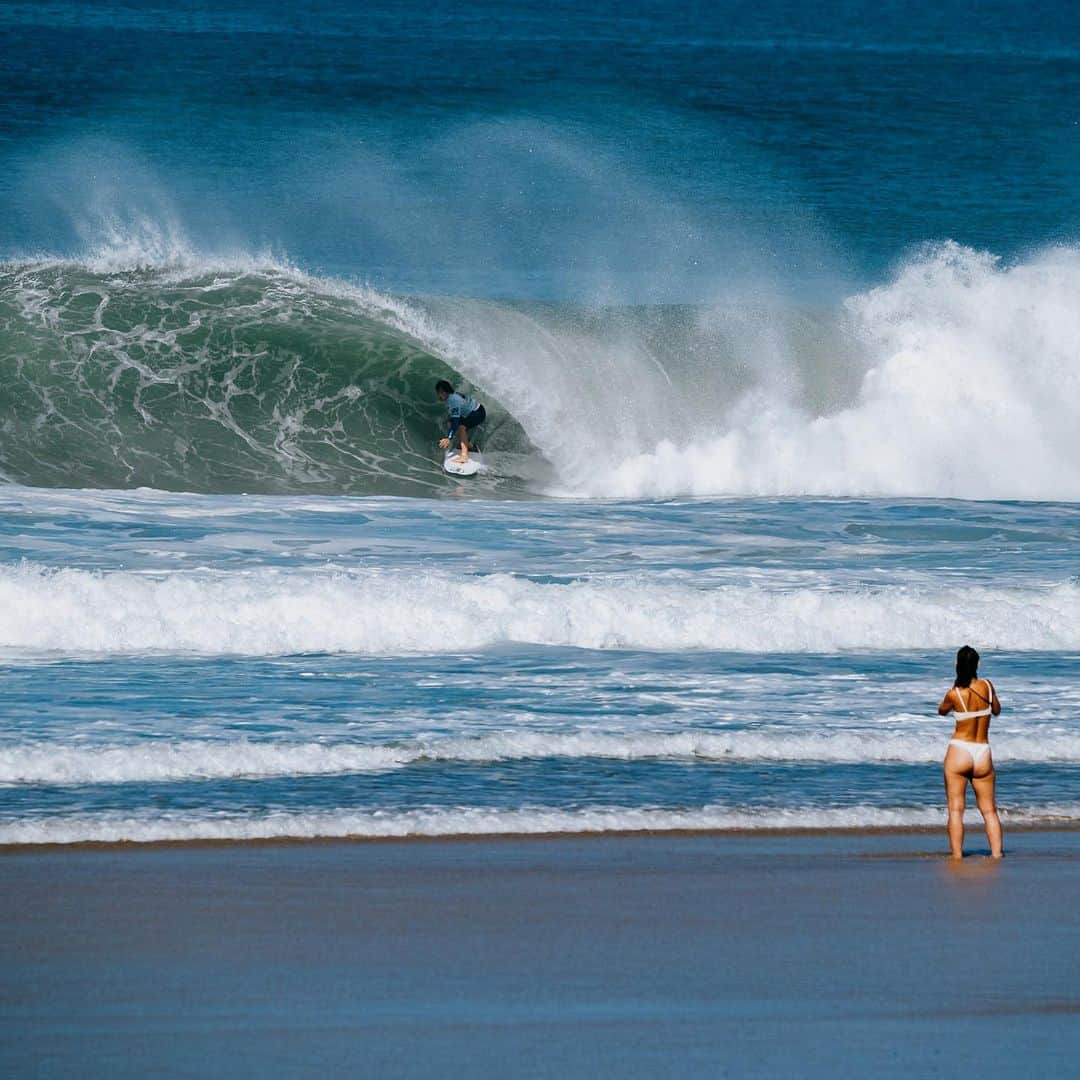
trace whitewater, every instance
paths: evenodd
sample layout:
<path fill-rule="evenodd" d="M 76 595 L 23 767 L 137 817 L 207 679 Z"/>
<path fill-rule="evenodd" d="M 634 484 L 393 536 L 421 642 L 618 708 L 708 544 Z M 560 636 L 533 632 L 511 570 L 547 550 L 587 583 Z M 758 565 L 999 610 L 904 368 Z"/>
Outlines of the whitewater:
<path fill-rule="evenodd" d="M 397 654 L 457 652 L 509 644 L 604 649 L 705 649 L 758 653 L 829 652 L 860 649 L 945 649 L 964 632 L 998 650 L 1080 650 L 1080 584 L 1066 583 L 1047 588 L 973 589 L 966 593 L 963 617 L 955 609 L 955 589 L 904 586 L 832 590 L 819 584 L 803 589 L 723 585 L 708 590 L 669 572 L 660 583 L 643 574 L 564 583 L 541 583 L 509 575 L 452 576 L 430 571 L 422 574 L 252 571 L 237 573 L 151 575 L 44 569 L 26 564 L 0 571 L 0 650 L 34 653 L 130 654 L 147 652 L 254 655 L 312 653 Z"/>
<path fill-rule="evenodd" d="M 1071 502 L 760 498 L 635 500 L 479 498 L 468 488 L 455 498 L 178 493 L 147 489 L 95 491 L 11 485 L 0 491 L 0 664 L 6 685 L 0 737 L 0 842 L 11 844 L 181 840 L 791 828 L 926 827 L 940 821 L 940 760 L 951 725 L 935 715 L 956 642 L 975 641 L 1006 705 L 993 739 L 1007 821 L 1034 826 L 1080 820 L 1069 793 L 1080 764 L 1075 667 L 1080 651 L 1080 587 L 1075 560 L 1080 520 Z"/>

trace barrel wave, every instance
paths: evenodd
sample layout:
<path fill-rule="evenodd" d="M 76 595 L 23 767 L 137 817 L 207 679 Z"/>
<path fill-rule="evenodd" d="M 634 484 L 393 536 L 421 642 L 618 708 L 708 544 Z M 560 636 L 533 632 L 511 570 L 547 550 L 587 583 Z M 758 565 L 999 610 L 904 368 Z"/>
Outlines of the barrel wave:
<path fill-rule="evenodd" d="M 332 286 L 276 264 L 114 269 L 91 263 L 47 262 L 8 265 L 0 271 L 0 468 L 7 479 L 38 487 L 149 488 L 200 492 L 296 492 L 424 494 L 442 487 L 433 449 L 442 419 L 431 388 L 438 377 L 460 381 L 460 374 L 408 332 L 406 307 L 366 290 Z M 520 428 L 489 398 L 491 444 L 512 452 L 528 448 Z"/>
<path fill-rule="evenodd" d="M 1080 249 L 1059 246 L 1011 263 L 949 242 L 913 253 L 884 284 L 809 304 L 778 292 L 690 305 L 602 305 L 394 296 L 264 259 L 97 257 L 76 261 L 34 260 L 0 266 L 0 472 L 10 481 L 45 487 L 134 488 L 203 492 L 438 495 L 452 487 L 439 470 L 435 446 L 443 420 L 431 384 L 444 377 L 481 395 L 491 417 L 484 440 L 489 471 L 471 490 L 491 495 L 544 494 L 604 498 L 740 495 L 850 495 L 1070 500 L 1080 498 L 1080 391 L 1074 358 L 1080 345 Z"/>

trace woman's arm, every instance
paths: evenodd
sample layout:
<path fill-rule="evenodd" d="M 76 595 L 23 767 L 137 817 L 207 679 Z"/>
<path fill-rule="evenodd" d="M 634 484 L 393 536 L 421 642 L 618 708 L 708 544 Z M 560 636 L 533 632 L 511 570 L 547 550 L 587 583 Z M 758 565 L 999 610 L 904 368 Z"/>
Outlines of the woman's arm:
<path fill-rule="evenodd" d="M 988 678 L 986 681 L 989 689 L 991 701 L 990 704 L 992 715 L 996 716 L 1000 714 L 1002 707 L 995 688 Z"/>
<path fill-rule="evenodd" d="M 949 688 L 938 707 L 938 714 L 942 716 L 946 715 L 955 708 L 955 703 L 954 699 L 953 688 Z"/>

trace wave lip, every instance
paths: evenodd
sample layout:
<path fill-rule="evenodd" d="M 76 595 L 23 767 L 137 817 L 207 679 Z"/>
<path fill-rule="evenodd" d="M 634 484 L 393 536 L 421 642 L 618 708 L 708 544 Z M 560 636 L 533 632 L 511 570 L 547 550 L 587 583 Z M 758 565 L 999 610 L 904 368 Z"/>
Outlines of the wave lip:
<path fill-rule="evenodd" d="M 939 807 L 882 807 L 866 805 L 845 807 L 705 807 L 681 810 L 657 808 L 606 807 L 566 809 L 539 806 L 516 809 L 484 809 L 472 807 L 427 808 L 404 811 L 381 810 L 365 812 L 334 810 L 248 814 L 206 813 L 164 813 L 131 816 L 115 812 L 0 821 L 0 845 L 222 841 L 250 841 L 284 839 L 359 839 L 476 836 L 518 836 L 597 833 L 774 831 L 800 829 L 819 831 L 941 827 L 944 815 Z M 1002 808 L 1002 818 L 1009 824 L 1074 826 L 1080 819 L 1080 803 Z M 968 819 L 974 824 L 978 813 L 968 810 Z"/>
<path fill-rule="evenodd" d="M 736 763 L 927 764 L 942 759 L 944 739 L 923 734 L 883 734 L 880 730 L 798 733 L 770 729 L 719 732 L 617 733 L 510 731 L 474 737 L 443 737 L 380 745 L 343 742 L 275 743 L 246 740 L 152 740 L 126 745 L 76 746 L 45 741 L 0 749 L 0 783 L 48 786 L 141 783 L 350 774 L 404 769 L 421 762 L 480 763 L 558 759 L 625 761 L 663 760 Z M 1080 763 L 1080 736 L 1060 733 L 1031 735 L 1004 734 L 993 738 L 995 759 L 1020 763 Z"/>
<path fill-rule="evenodd" d="M 469 577 L 436 573 L 300 571 L 199 572 L 158 575 L 45 568 L 25 563 L 0 567 L 0 650 L 81 655 L 126 655 L 152 652 L 209 655 L 276 655 L 309 653 L 442 654 L 520 644 L 597 649 L 828 653 L 849 650 L 952 649 L 958 639 L 976 638 L 988 648 L 1013 651 L 1068 651 L 1080 648 L 1080 587 L 1070 582 L 1044 588 L 968 588 L 962 618 L 951 589 L 900 587 L 834 590 L 815 588 L 771 590 L 753 586 L 723 586 L 710 589 L 648 575 L 599 577 L 564 583 L 539 583 L 505 574 Z"/>

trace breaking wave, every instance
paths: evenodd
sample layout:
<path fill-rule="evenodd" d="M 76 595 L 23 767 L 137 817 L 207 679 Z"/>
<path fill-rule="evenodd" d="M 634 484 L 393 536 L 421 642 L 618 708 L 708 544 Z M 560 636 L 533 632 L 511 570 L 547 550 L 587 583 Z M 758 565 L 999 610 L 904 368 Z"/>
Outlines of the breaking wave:
<path fill-rule="evenodd" d="M 1009 266 L 991 255 L 947 243 L 915 254 L 889 282 L 825 311 L 787 303 L 599 308 L 439 298 L 402 299 L 340 281 L 317 278 L 268 259 L 201 261 L 187 254 L 120 250 L 80 261 L 32 260 L 0 266 L 0 474 L 35 487 L 150 488 L 208 492 L 438 494 L 448 486 L 436 466 L 434 446 L 442 421 L 430 387 L 442 376 L 477 391 L 488 406 L 491 471 L 476 489 L 493 495 L 529 491 L 591 497 L 750 494 L 902 495 L 939 497 L 1080 499 L 1080 376 L 1074 360 L 1080 347 L 1080 248 L 1058 247 Z"/>
<path fill-rule="evenodd" d="M 309 653 L 442 654 L 521 644 L 597 649 L 662 650 L 695 649 L 763 653 L 828 653 L 847 650 L 951 649 L 961 639 L 977 639 L 987 650 L 1064 651 L 1080 649 L 1080 586 L 1071 582 L 1043 588 L 967 588 L 962 613 L 950 588 L 898 586 L 839 590 L 816 588 L 767 589 L 755 586 L 700 587 L 689 582 L 620 575 L 565 582 L 538 582 L 505 574 L 466 576 L 441 573 L 302 571 L 197 572 L 160 575 L 44 568 L 26 564 L 0 568 L 0 649 L 41 653 L 108 655 L 153 652 L 213 655 L 273 655 Z"/>

